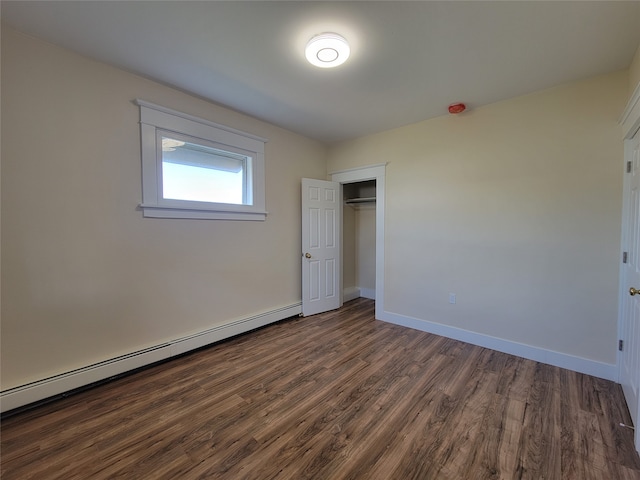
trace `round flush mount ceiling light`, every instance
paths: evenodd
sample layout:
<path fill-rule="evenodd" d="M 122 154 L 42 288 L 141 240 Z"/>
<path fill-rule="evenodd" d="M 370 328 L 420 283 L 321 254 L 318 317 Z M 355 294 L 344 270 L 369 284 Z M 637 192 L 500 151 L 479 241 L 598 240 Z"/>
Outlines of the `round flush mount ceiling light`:
<path fill-rule="evenodd" d="M 348 43 L 345 38 L 335 33 L 322 33 L 312 38 L 307 44 L 305 50 L 305 54 L 307 59 L 311 64 L 321 68 L 331 68 L 336 67 L 342 64 L 349 58 L 350 52 L 350 48 Z"/>

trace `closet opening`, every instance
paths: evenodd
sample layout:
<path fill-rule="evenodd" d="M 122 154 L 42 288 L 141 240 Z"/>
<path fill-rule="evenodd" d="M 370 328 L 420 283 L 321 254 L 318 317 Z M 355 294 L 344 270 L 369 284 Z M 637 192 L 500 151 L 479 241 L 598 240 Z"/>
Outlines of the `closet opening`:
<path fill-rule="evenodd" d="M 364 294 L 375 298 L 375 319 L 383 319 L 385 314 L 384 305 L 385 277 L 384 273 L 385 259 L 385 187 L 386 167 L 387 163 L 354 168 L 330 173 L 331 181 L 341 184 L 340 194 L 342 198 L 342 213 L 351 218 L 351 222 L 346 225 L 350 230 L 347 235 L 347 249 L 351 249 L 349 254 L 345 255 L 344 240 L 344 219 L 342 223 L 343 229 L 341 236 L 342 253 L 340 265 L 340 278 L 351 284 L 343 283 L 340 289 L 344 301 L 355 298 Z M 367 280 L 365 270 L 375 271 L 374 280 Z M 359 209 L 351 206 L 356 204 L 369 205 Z M 372 216 L 375 221 L 367 223 L 368 215 Z M 370 257 L 366 253 L 369 249 L 375 253 Z M 343 275 L 345 264 L 347 265 L 347 275 Z M 356 221 L 359 227 L 357 235 L 355 230 Z M 367 233 L 360 234 L 359 231 L 366 229 Z M 349 287 L 346 296 L 344 287 Z M 344 199 L 350 201 L 345 206 Z M 356 258 L 359 257 L 356 271 Z"/>
<path fill-rule="evenodd" d="M 344 302 L 360 297 L 376 300 L 376 179 L 342 183 L 343 212 L 342 239 L 343 266 L 342 273 L 343 297 Z"/>

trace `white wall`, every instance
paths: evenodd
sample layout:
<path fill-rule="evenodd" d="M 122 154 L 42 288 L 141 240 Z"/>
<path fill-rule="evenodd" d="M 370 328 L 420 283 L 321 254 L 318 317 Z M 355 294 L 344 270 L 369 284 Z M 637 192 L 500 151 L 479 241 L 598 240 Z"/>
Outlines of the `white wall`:
<path fill-rule="evenodd" d="M 629 72 L 619 72 L 558 87 L 476 109 L 459 116 L 445 116 L 335 145 L 329 152 L 328 171 L 389 162 L 386 169 L 385 270 L 385 309 L 392 317 L 444 326 L 453 331 L 477 333 L 479 337 L 532 347 L 539 352 L 556 352 L 569 357 L 578 357 L 613 372 L 616 359 L 616 334 L 623 147 L 617 120 L 625 105 Z M 448 304 L 448 292 L 457 293 L 457 304 Z"/>
<path fill-rule="evenodd" d="M 38 380 L 199 331 L 300 302 L 300 179 L 304 177 L 325 178 L 326 148 L 319 143 L 167 87 L 80 56 L 2 26 L 2 218 L 2 312 L 1 377 L 3 390 Z M 141 201 L 139 111 L 131 101 L 136 97 L 267 138 L 266 153 L 266 201 L 269 214 L 265 222 L 201 221 L 143 218 L 137 206 Z"/>

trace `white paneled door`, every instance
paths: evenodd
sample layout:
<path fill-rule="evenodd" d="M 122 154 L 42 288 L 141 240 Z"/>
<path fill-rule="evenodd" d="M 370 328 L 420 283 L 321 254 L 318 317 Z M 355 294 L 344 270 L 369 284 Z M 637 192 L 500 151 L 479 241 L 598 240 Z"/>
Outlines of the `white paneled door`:
<path fill-rule="evenodd" d="M 341 299 L 340 292 L 340 244 L 341 212 L 339 183 L 312 179 L 302 179 L 302 316 L 307 316 L 339 308 Z"/>
<path fill-rule="evenodd" d="M 636 449 L 640 444 L 640 440 L 638 424 L 639 420 L 640 372 L 640 133 L 636 133 L 635 137 L 628 143 L 626 155 L 627 164 L 628 186 L 625 190 L 624 243 L 622 285 L 623 291 L 622 310 L 622 322 L 620 362 L 620 379 L 628 406 L 636 429 Z"/>

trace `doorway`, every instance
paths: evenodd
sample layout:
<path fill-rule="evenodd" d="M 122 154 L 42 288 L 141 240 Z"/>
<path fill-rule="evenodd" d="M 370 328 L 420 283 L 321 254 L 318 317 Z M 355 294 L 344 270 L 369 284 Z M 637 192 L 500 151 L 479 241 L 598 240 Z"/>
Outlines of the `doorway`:
<path fill-rule="evenodd" d="M 343 296 L 344 302 L 361 297 L 375 300 L 375 225 L 376 203 L 376 180 L 367 180 L 360 182 L 355 182 L 342 185 L 343 206 L 342 243 L 342 274 Z"/>
<path fill-rule="evenodd" d="M 384 311 L 384 224 L 385 202 L 385 178 L 386 164 L 382 164 L 330 173 L 331 180 L 342 185 L 341 194 L 343 203 L 348 202 L 347 205 L 361 204 L 361 212 L 367 209 L 364 217 L 369 216 L 364 221 L 369 224 L 373 223 L 373 250 L 374 254 L 373 263 L 373 283 L 372 288 L 365 287 L 360 289 L 359 296 L 375 297 L 375 317 L 379 319 Z M 344 278 L 344 254 L 340 269 L 341 278 Z M 344 252 L 344 236 L 341 241 Z M 341 284 L 341 295 L 345 293 Z M 367 267 L 372 268 L 370 260 Z M 363 272 L 364 275 L 370 275 L 370 273 Z M 370 255 L 364 251 L 363 255 Z M 361 240 L 366 244 L 366 239 Z M 364 249 L 368 248 L 363 245 Z"/>

